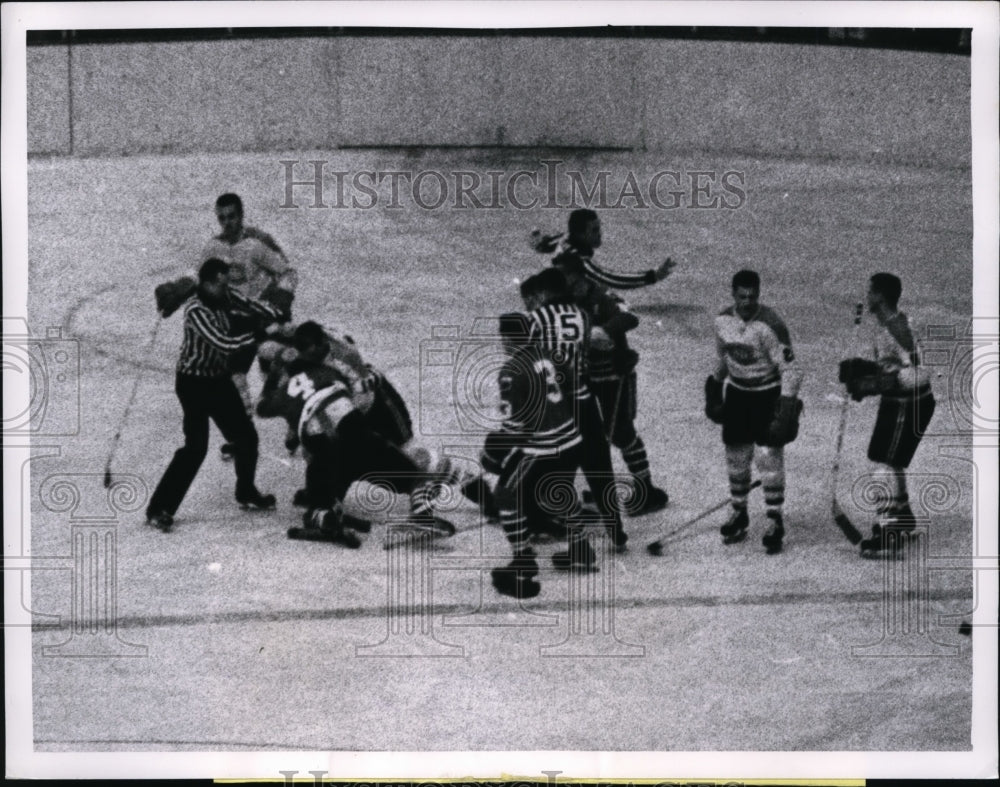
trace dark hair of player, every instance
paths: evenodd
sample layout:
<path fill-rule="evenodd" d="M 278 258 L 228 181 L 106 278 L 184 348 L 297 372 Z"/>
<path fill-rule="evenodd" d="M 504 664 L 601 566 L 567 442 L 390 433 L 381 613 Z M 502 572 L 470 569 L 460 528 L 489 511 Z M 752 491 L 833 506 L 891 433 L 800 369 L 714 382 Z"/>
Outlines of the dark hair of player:
<path fill-rule="evenodd" d="M 220 275 L 224 273 L 228 274 L 230 268 L 229 264 L 224 261 L 217 258 L 209 258 L 200 267 L 198 276 L 200 283 L 213 281 Z"/>
<path fill-rule="evenodd" d="M 240 197 L 234 193 L 225 193 L 218 197 L 215 204 L 216 209 L 231 206 L 235 206 L 241 217 L 243 214 L 243 205 Z"/>
<path fill-rule="evenodd" d="M 308 348 L 324 342 L 326 337 L 323 328 L 317 323 L 313 321 L 306 321 L 299 325 L 296 329 L 293 336 L 293 344 L 297 351 L 302 352 Z"/>
<path fill-rule="evenodd" d="M 749 288 L 759 292 L 760 288 L 760 278 L 758 273 L 752 270 L 744 269 L 737 272 L 732 279 L 732 289 L 735 290 L 738 288 Z"/>
<path fill-rule="evenodd" d="M 889 308 L 896 309 L 900 297 L 902 292 L 902 284 L 900 279 L 896 276 L 890 273 L 881 272 L 873 275 L 870 280 L 870 284 L 872 291 L 879 294 L 884 300 Z"/>
<path fill-rule="evenodd" d="M 554 267 L 549 267 L 526 279 L 520 286 L 520 293 L 523 298 L 545 294 L 550 297 L 565 296 L 570 296 L 569 285 L 563 272 Z"/>
<path fill-rule="evenodd" d="M 591 222 L 598 218 L 597 214 L 594 210 L 587 208 L 580 208 L 571 212 L 568 221 L 568 232 L 570 236 L 577 236 L 583 233 Z"/>

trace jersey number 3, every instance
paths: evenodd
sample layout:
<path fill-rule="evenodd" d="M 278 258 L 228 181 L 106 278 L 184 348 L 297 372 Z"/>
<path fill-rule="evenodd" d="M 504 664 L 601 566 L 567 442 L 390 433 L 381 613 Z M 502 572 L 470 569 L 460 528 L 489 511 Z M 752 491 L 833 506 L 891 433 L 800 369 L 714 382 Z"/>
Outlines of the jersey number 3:
<path fill-rule="evenodd" d="M 539 359 L 534 362 L 533 366 L 534 370 L 544 377 L 546 392 L 546 398 L 553 403 L 558 403 L 562 401 L 562 394 L 558 386 L 555 367 L 552 362 L 547 359 Z"/>

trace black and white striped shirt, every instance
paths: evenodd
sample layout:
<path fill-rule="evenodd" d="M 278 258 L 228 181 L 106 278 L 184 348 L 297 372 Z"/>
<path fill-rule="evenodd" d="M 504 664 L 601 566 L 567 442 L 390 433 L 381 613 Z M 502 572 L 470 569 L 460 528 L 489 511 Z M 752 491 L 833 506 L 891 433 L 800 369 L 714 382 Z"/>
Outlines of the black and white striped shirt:
<path fill-rule="evenodd" d="M 544 305 L 529 313 L 530 326 L 530 339 L 538 344 L 549 354 L 556 366 L 560 388 L 565 396 L 572 399 L 585 399 L 590 396 L 587 380 L 587 357 L 589 349 L 589 318 L 576 304 L 569 302 L 557 302 Z"/>
<path fill-rule="evenodd" d="M 201 377 L 227 377 L 230 373 L 226 360 L 233 352 L 254 345 L 255 339 L 252 333 L 232 334 L 230 317 L 234 310 L 256 314 L 275 321 L 280 315 L 279 310 L 269 304 L 248 298 L 230 288 L 228 302 L 211 306 L 197 295 L 186 304 L 184 315 L 184 335 L 176 372 L 180 374 Z"/>
<path fill-rule="evenodd" d="M 625 273 L 607 270 L 593 262 L 593 249 L 580 245 L 574 245 L 564 238 L 559 244 L 552 260 L 553 265 L 571 273 L 581 273 L 598 284 L 616 289 L 634 289 L 652 285 L 657 282 L 656 271 L 652 269 L 638 273 Z"/>

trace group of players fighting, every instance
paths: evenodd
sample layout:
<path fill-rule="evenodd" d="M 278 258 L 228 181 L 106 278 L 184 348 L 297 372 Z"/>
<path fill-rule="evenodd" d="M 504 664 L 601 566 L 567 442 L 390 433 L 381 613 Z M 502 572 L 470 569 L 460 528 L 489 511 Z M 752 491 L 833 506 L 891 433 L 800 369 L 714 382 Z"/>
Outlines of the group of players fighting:
<path fill-rule="evenodd" d="M 540 593 L 535 545 L 548 536 L 568 542 L 552 559 L 557 570 L 596 571 L 592 534 L 605 532 L 612 550 L 627 549 L 623 515 L 641 516 L 664 509 L 670 498 L 653 482 L 645 446 L 635 427 L 638 354 L 628 346 L 627 335 L 639 322 L 612 290 L 648 286 L 664 279 L 675 266 L 669 259 L 657 268 L 638 274 L 612 273 L 593 262 L 594 251 L 601 245 L 601 221 L 591 209 L 572 211 L 566 233 L 548 236 L 532 232 L 532 246 L 552 262 L 519 285 L 524 310 L 500 315 L 497 328 L 505 357 L 497 379 L 502 424 L 484 439 L 480 473 L 462 469 L 415 436 L 406 404 L 386 376 L 365 362 L 353 340 L 312 321 L 290 322 L 297 275 L 274 238 L 244 223 L 240 197 L 224 193 L 215 204 L 221 232 L 206 245 L 198 275 L 162 284 L 156 291 L 158 309 L 164 318 L 183 305 L 185 325 L 176 389 L 184 414 L 185 445 L 177 451 L 148 505 L 147 522 L 166 531 L 207 453 L 209 419 L 216 423 L 226 440 L 222 455 L 235 461 L 237 501 L 245 508 L 274 509 L 276 500 L 253 485 L 259 445 L 252 417 L 281 417 L 287 424 L 286 447 L 306 457 L 305 487 L 295 493 L 294 504 L 305 508 L 301 527 L 289 528 L 288 536 L 358 547 L 371 524 L 344 511 L 349 486 L 362 479 L 410 496 L 409 532 L 438 538 L 455 534 L 454 526 L 434 511 L 434 500 L 451 485 L 501 524 L 513 551 L 511 562 L 492 571 L 498 593 L 528 599 Z M 802 405 L 797 395 L 801 381 L 787 327 L 774 310 L 759 303 L 761 283 L 757 272 L 741 269 L 732 279 L 733 303 L 715 318 L 717 365 L 705 382 L 705 413 L 722 427 L 732 512 L 720 531 L 725 544 L 742 542 L 749 528 L 747 505 L 754 463 L 764 492 L 767 523 L 761 540 L 767 555 L 783 549 L 784 446 L 796 439 Z M 896 276 L 880 272 L 870 279 L 867 304 L 877 323 L 869 358 L 852 358 L 841 364 L 840 378 L 853 398 L 882 397 L 868 456 L 883 468 L 889 490 L 871 536 L 860 543 L 863 556 L 879 556 L 886 547 L 884 527 L 913 528 L 916 522 L 907 500 L 905 471 L 933 412 L 934 400 L 908 320 L 897 308 L 902 285 Z M 266 380 L 256 402 L 252 399 L 246 377 L 256 357 Z M 625 490 L 612 469 L 611 445 L 620 451 L 630 479 Z M 580 471 L 588 484 L 582 500 L 565 497 Z"/>

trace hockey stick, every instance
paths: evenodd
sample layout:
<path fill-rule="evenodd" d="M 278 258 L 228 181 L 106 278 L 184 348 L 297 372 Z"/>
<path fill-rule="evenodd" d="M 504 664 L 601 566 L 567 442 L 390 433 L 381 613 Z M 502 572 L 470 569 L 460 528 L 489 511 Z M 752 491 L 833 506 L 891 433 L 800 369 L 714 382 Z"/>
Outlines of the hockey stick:
<path fill-rule="evenodd" d="M 713 513 L 723 508 L 732 501 L 728 496 L 727 498 L 670 531 L 656 540 L 647 544 L 647 551 L 654 556 L 661 556 L 666 542 L 684 530 Z M 748 491 L 755 489 L 763 483 L 759 479 L 752 482 Z"/>
<path fill-rule="evenodd" d="M 839 424 L 836 439 L 835 453 L 831 473 L 831 508 L 834 521 L 853 546 L 860 543 L 863 537 L 862 535 L 841 508 L 837 499 L 837 487 L 844 434 L 846 426 L 850 397 L 846 393 L 841 404 Z M 863 312 L 863 304 L 859 303 L 855 305 L 854 328 L 854 344 L 857 345 L 857 338 Z"/>
<path fill-rule="evenodd" d="M 130 397 L 113 438 L 106 462 L 104 474 L 104 488 L 110 488 L 112 481 L 112 465 L 122 433 L 127 423 L 129 415 L 135 400 L 143 369 L 139 369 L 136 375 Z M 162 317 L 158 317 L 144 355 L 149 356 L 155 343 L 160 326 L 164 321 Z"/>

